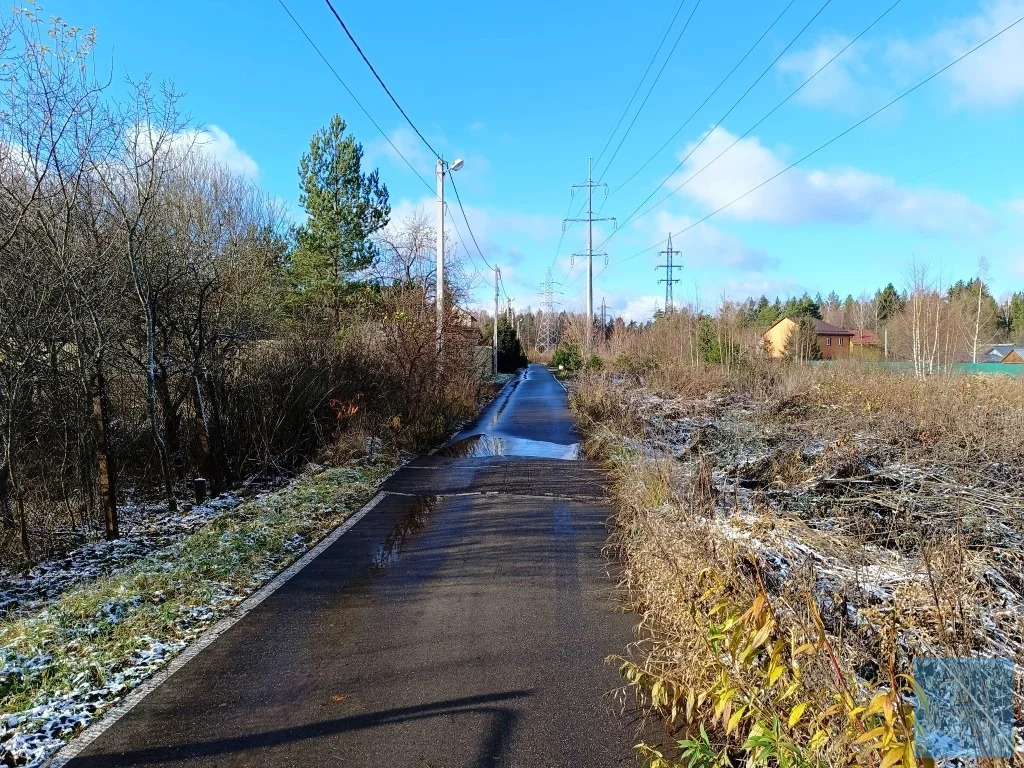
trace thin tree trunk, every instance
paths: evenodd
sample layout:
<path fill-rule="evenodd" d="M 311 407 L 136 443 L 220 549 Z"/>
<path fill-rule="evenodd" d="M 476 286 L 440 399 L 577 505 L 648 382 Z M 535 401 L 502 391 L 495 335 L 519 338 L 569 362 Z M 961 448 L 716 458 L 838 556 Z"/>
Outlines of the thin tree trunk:
<path fill-rule="evenodd" d="M 211 427 L 204 398 L 199 373 L 194 373 L 193 380 L 194 410 L 198 429 L 200 456 L 199 467 L 202 474 L 208 482 L 211 495 L 217 495 L 222 491 L 220 473 L 214 459 L 211 444 Z"/>
<path fill-rule="evenodd" d="M 27 514 L 25 509 L 22 491 L 19 486 L 12 466 L 8 463 L 8 475 L 11 489 L 18 507 L 20 523 L 20 537 L 23 550 L 27 561 L 32 564 L 32 555 L 31 544 L 28 531 Z"/>
<path fill-rule="evenodd" d="M 20 516 L 20 528 L 21 542 L 26 559 L 30 564 L 33 563 L 31 545 L 28 532 L 27 516 L 23 502 L 19 493 L 18 504 Z"/>
<path fill-rule="evenodd" d="M 180 420 L 178 409 L 173 402 L 170 391 L 166 367 L 161 366 L 155 379 L 157 399 L 164 426 L 164 437 L 175 479 L 180 480 L 184 478 L 184 465 L 182 454 L 180 432 Z"/>
<path fill-rule="evenodd" d="M 0 464 L 0 520 L 4 529 L 8 530 L 12 530 L 16 528 L 17 524 L 11 504 L 10 483 L 10 474 L 8 462 L 5 455 L 2 466 Z"/>
<path fill-rule="evenodd" d="M 110 407 L 105 375 L 101 359 L 96 361 L 94 372 L 92 392 L 92 417 L 96 434 L 96 465 L 98 493 L 104 517 L 104 526 L 106 538 L 112 540 L 119 538 L 119 524 L 117 502 L 116 466 L 112 445 L 110 425 Z"/>
<path fill-rule="evenodd" d="M 177 506 L 173 486 L 173 477 L 167 447 L 162 435 L 158 415 L 156 399 L 155 350 L 155 326 L 152 308 L 149 298 L 146 294 L 131 243 L 129 243 L 128 255 L 137 294 L 145 316 L 147 345 L 146 373 L 147 383 L 147 404 L 152 429 L 160 460 L 169 512 L 177 511 Z"/>
<path fill-rule="evenodd" d="M 147 364 L 146 368 L 147 382 L 147 401 L 152 429 L 160 460 L 169 512 L 177 511 L 177 506 L 173 488 L 173 475 L 168 448 L 163 436 L 160 426 L 157 406 L 155 360 L 155 331 L 151 307 L 148 301 L 143 301 L 147 322 Z"/>
<path fill-rule="evenodd" d="M 973 350 L 972 360 L 975 365 L 978 361 L 978 348 L 980 332 L 980 327 L 983 291 L 983 284 L 979 274 L 978 281 L 978 297 L 974 331 Z"/>

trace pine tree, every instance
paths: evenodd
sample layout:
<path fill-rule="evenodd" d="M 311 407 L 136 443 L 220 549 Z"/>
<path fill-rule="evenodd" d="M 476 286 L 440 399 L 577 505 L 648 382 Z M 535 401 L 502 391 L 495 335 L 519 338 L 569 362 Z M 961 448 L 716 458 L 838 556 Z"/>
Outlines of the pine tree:
<path fill-rule="evenodd" d="M 363 149 L 351 134 L 346 134 L 346 123 L 335 114 L 328 125 L 313 136 L 309 151 L 301 159 L 299 169 L 301 185 L 300 204 L 306 209 L 307 221 L 296 230 L 296 248 L 292 256 L 289 273 L 293 288 L 292 302 L 306 306 L 319 306 L 329 309 L 337 322 L 342 302 L 355 275 L 372 264 L 377 256 L 371 235 L 387 225 L 390 215 L 389 194 L 376 169 L 367 175 L 362 172 Z"/>
<path fill-rule="evenodd" d="M 1024 292 L 1017 292 L 1012 295 L 1009 303 L 1008 320 L 1008 327 L 1010 342 L 1017 343 L 1024 343 Z"/>
<path fill-rule="evenodd" d="M 518 336 L 512 324 L 504 314 L 499 317 L 498 328 L 498 372 L 511 373 L 527 365 L 527 359 Z"/>
<path fill-rule="evenodd" d="M 898 314 L 903 311 L 904 305 L 904 300 L 890 281 L 883 289 L 876 293 L 876 302 L 878 319 L 883 322 Z"/>

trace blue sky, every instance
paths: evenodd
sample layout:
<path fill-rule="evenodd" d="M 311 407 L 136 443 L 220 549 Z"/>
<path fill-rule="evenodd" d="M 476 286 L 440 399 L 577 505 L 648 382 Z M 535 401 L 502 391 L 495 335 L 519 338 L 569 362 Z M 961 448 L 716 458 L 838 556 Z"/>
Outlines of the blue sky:
<path fill-rule="evenodd" d="M 1024 289 L 1024 138 L 1024 22 L 825 150 L 736 204 L 674 239 L 684 267 L 676 293 L 711 308 L 725 295 L 871 292 L 890 281 L 903 286 L 911 259 L 927 263 L 947 280 L 971 276 L 984 255 L 995 294 Z M 507 290 L 518 306 L 535 305 L 545 270 L 552 266 L 566 308 L 582 308 L 582 266 L 570 268 L 569 253 L 583 249 L 584 228 L 569 229 L 556 256 L 571 185 L 585 179 L 588 156 L 597 156 L 678 6 L 678 0 L 623 5 L 614 2 L 418 3 L 336 3 L 340 14 L 412 119 L 444 157 L 466 159 L 455 179 L 481 247 L 502 269 Z M 421 205 L 433 216 L 432 196 L 358 109 L 275 0 L 213 0 L 172 11 L 170 4 L 115 0 L 51 0 L 43 10 L 98 32 L 100 60 L 111 62 L 116 77 L 146 75 L 172 82 L 186 94 L 182 107 L 206 133 L 207 151 L 260 181 L 270 193 L 297 209 L 297 163 L 313 132 L 337 112 L 344 117 L 390 188 L 396 218 Z M 634 255 L 739 196 L 1024 14 L 1024 1 L 904 0 L 786 105 L 656 209 L 618 229 L 604 246 L 611 264 L 595 279 L 595 301 L 638 320 L 663 303 L 655 251 Z M 690 115 L 790 1 L 702 0 L 610 167 L 608 159 L 697 0 L 685 0 L 675 26 L 597 171 L 612 193 L 598 198 L 603 215 L 624 219 L 650 194 L 654 203 L 710 161 L 894 2 L 833 0 L 720 125 L 721 117 L 821 7 L 825 0 L 795 0 L 764 40 L 668 147 L 629 183 L 621 186 Z M 433 160 L 387 99 L 321 0 L 285 1 L 384 131 L 432 185 Z M 662 190 L 658 187 L 700 139 L 704 142 Z M 486 302 L 489 279 L 480 279 L 475 295 Z M 599 243 L 613 230 L 597 227 Z"/>

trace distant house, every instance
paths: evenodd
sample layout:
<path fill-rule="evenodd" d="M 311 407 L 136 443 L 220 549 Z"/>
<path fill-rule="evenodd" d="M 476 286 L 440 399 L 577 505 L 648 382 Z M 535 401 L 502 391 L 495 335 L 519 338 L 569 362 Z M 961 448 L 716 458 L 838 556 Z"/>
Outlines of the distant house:
<path fill-rule="evenodd" d="M 850 342 L 855 347 L 879 347 L 880 341 L 876 334 L 869 330 L 863 329 L 853 330 L 854 335 Z"/>
<path fill-rule="evenodd" d="M 991 346 L 982 358 L 981 356 L 979 362 L 1014 364 L 1024 364 L 1024 345 L 1002 344 Z"/>
<path fill-rule="evenodd" d="M 835 326 L 815 318 L 810 318 L 813 323 L 817 337 L 822 359 L 845 359 L 849 357 L 851 345 L 851 339 L 855 336 L 855 332 Z M 779 358 L 786 356 L 789 340 L 799 326 L 799 318 L 794 319 L 786 317 L 780 320 L 765 332 L 763 336 L 766 349 L 770 357 Z"/>

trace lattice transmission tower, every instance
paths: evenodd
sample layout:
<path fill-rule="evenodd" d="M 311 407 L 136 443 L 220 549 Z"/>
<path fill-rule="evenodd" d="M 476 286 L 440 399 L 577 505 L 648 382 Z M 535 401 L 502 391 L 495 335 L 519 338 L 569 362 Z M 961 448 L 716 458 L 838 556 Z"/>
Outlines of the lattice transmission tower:
<path fill-rule="evenodd" d="M 555 302 L 554 298 L 555 294 L 551 269 L 549 268 L 546 274 L 546 278 L 542 285 L 542 289 L 540 295 L 542 308 L 538 332 L 538 340 L 537 344 L 538 350 L 543 353 L 554 349 L 557 343 L 556 317 L 554 312 Z"/>
<path fill-rule="evenodd" d="M 665 278 L 659 279 L 658 283 L 665 283 L 665 312 L 670 313 L 673 309 L 673 287 L 680 281 L 675 276 L 675 270 L 683 269 L 682 265 L 674 262 L 674 257 L 681 255 L 679 251 L 674 250 L 672 244 L 672 236 L 669 232 L 666 250 L 659 252 L 659 255 L 665 256 L 666 263 L 657 265 L 655 269 L 666 269 Z"/>

